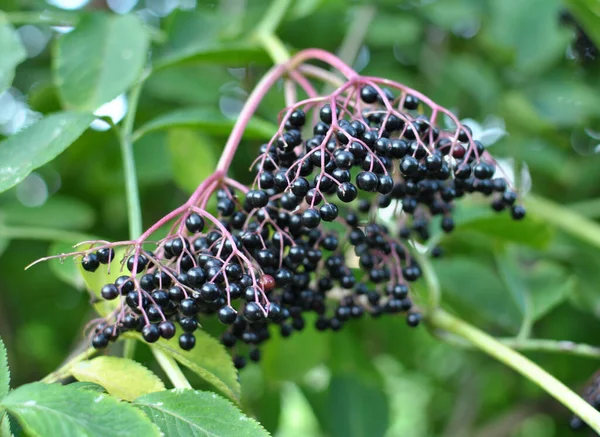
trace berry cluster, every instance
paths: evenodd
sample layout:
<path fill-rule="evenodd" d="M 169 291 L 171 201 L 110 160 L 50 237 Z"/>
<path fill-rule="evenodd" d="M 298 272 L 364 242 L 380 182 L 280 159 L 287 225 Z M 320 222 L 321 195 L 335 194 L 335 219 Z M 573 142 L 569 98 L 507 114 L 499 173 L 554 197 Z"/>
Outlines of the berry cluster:
<path fill-rule="evenodd" d="M 202 184 L 186 204 L 171 213 L 136 241 L 95 245 L 80 253 L 84 270 L 92 272 L 115 259 L 115 246 L 127 247 L 120 269 L 130 271 L 101 288 L 102 299 L 119 301 L 113 313 L 93 330 L 92 345 L 102 349 L 126 330 L 138 331 L 149 343 L 178 336 L 179 346 L 186 351 L 194 348 L 199 316 L 215 316 L 227 327 L 220 340 L 234 350 L 236 368 L 246 364 L 246 352 L 251 360 L 260 360 L 259 345 L 269 338 L 273 324 L 284 338 L 305 328 L 308 313 L 316 313 L 315 329 L 337 331 L 353 318 L 403 314 L 409 326 L 417 326 L 422 319 L 408 287 L 421 276 L 421 269 L 411 254 L 416 242 L 429 240 L 435 221 L 444 233 L 454 229 L 453 211 L 455 200 L 476 192 L 488 197 L 494 211 L 510 210 L 513 219 L 523 219 L 526 210 L 516 203 L 517 195 L 504 178 L 498 176 L 495 161 L 450 112 L 417 93 L 383 79 L 356 77 L 326 97 L 313 97 L 290 106 L 281 117 L 280 127 L 270 142 L 262 146 L 252 167 L 257 176 L 250 188 L 217 172 Z M 168 235 L 148 251 L 146 237 L 171 220 L 175 220 Z M 453 129 L 441 129 L 435 121 L 444 114 L 456 122 Z M 395 220 L 382 222 L 379 210 L 393 207 Z M 212 195 L 216 195 L 216 216 L 205 210 Z M 441 255 L 441 249 L 434 248 L 432 255 Z"/>

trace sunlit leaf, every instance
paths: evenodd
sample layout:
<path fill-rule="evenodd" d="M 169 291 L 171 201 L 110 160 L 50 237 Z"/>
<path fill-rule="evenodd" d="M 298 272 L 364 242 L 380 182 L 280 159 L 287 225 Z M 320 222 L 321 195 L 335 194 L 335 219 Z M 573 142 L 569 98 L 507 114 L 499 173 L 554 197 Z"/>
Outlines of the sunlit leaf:
<path fill-rule="evenodd" d="M 135 400 L 134 405 L 141 409 L 160 429 L 166 437 L 190 436 L 195 437 L 268 437 L 269 435 L 259 423 L 240 412 L 240 410 L 229 401 L 213 393 L 186 389 L 174 389 L 174 390 L 152 393 Z"/>
<path fill-rule="evenodd" d="M 4 13 L 0 10 L 0 53 L 2 54 L 0 57 L 0 93 L 10 86 L 13 80 L 15 67 L 20 63 L 26 59 L 26 51 L 18 35 L 12 26 L 8 21 Z"/>
<path fill-rule="evenodd" d="M 3 341 L 0 337 L 0 400 L 6 396 L 10 389 L 10 372 L 8 364 L 7 352 Z"/>
<path fill-rule="evenodd" d="M 182 350 L 179 346 L 177 336 L 169 340 L 161 339 L 151 346 L 158 348 L 171 356 L 181 364 L 215 387 L 232 400 L 239 402 L 241 390 L 237 375 L 237 371 L 234 366 L 231 358 L 221 343 L 215 338 L 201 330 L 197 330 L 194 334 L 196 338 L 196 346 L 190 351 Z M 142 340 L 142 337 L 136 333 L 127 333 L 127 335 Z"/>
<path fill-rule="evenodd" d="M 94 13 L 85 16 L 78 24 L 74 31 L 62 36 L 58 41 L 53 61 L 54 79 L 64 105 L 68 108 L 93 111 L 103 104 L 113 99 L 128 89 L 140 76 L 147 59 L 148 34 L 139 18 L 134 15 L 113 15 Z"/>
<path fill-rule="evenodd" d="M 35 436 L 88 437 L 123 436 L 159 436 L 159 431 L 140 411 L 129 405 L 107 395 L 54 384 L 32 383 L 17 388 L 4 398 L 0 404 L 17 420 L 27 434 Z"/>
<path fill-rule="evenodd" d="M 0 192 L 4 191 L 19 183 L 35 169 L 52 160 L 76 140 L 87 128 L 94 118 L 92 114 L 69 112 L 59 112 L 45 117 L 18 133 L 0 142 Z"/>
<path fill-rule="evenodd" d="M 130 359 L 118 357 L 101 356 L 90 360 L 78 362 L 71 370 L 72 375 L 79 381 L 92 382 L 104 387 L 109 394 L 121 399 L 131 401 L 141 396 L 146 394 L 165 390 L 164 383 L 151 371 L 139 363 Z"/>

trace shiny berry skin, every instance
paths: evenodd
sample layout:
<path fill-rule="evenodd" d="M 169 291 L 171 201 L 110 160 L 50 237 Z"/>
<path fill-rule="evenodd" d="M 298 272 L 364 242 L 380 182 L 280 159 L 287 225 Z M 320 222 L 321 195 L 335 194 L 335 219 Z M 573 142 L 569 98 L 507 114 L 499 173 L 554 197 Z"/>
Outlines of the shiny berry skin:
<path fill-rule="evenodd" d="M 261 308 L 258 303 L 254 302 L 250 302 L 245 305 L 244 311 L 244 315 L 247 320 L 252 323 L 262 320 L 264 318 L 264 314 Z"/>
<path fill-rule="evenodd" d="M 353 201 L 357 197 L 358 193 L 357 189 L 352 183 L 346 182 L 337 187 L 337 197 L 343 202 L 348 203 Z"/>
<path fill-rule="evenodd" d="M 186 229 L 191 233 L 199 233 L 203 231 L 205 226 L 205 222 L 203 218 L 199 214 L 195 213 L 192 213 L 186 218 L 185 223 Z"/>
<path fill-rule="evenodd" d="M 420 102 L 419 99 L 411 95 L 407 95 L 404 101 L 404 108 L 410 110 L 414 110 L 418 108 Z"/>
<path fill-rule="evenodd" d="M 283 316 L 283 311 L 281 307 L 278 303 L 274 302 L 270 302 L 267 308 L 266 308 L 268 312 L 268 318 L 274 322 L 278 322 L 282 320 Z"/>
<path fill-rule="evenodd" d="M 96 335 L 95 335 L 92 340 L 92 346 L 96 349 L 103 349 L 107 347 L 109 343 L 109 337 L 104 334 L 105 333 L 101 333 Z"/>
<path fill-rule="evenodd" d="M 216 301 L 221 294 L 218 286 L 214 283 L 207 283 L 203 284 L 199 291 L 199 296 L 203 301 L 208 303 Z"/>
<path fill-rule="evenodd" d="M 270 275 L 263 275 L 260 279 L 260 283 L 262 286 L 264 291 L 269 291 L 275 288 L 276 282 L 275 284 L 275 279 Z"/>
<path fill-rule="evenodd" d="M 98 261 L 102 264 L 108 264 L 114 260 L 115 254 L 115 253 L 114 249 L 110 248 L 103 248 L 97 250 L 96 254 Z"/>
<path fill-rule="evenodd" d="M 377 101 L 378 95 L 378 94 L 375 88 L 369 85 L 363 86 L 360 92 L 360 96 L 363 102 L 369 104 L 375 103 Z"/>
<path fill-rule="evenodd" d="M 336 219 L 338 215 L 338 209 L 336 205 L 332 203 L 322 205 L 319 209 L 320 216 L 325 222 L 330 222 Z"/>
<path fill-rule="evenodd" d="M 236 321 L 237 315 L 236 311 L 231 307 L 229 306 L 225 306 L 221 308 L 220 308 L 218 312 L 218 318 L 221 323 L 228 325 L 229 325 Z"/>
<path fill-rule="evenodd" d="M 207 277 L 206 273 L 203 268 L 199 267 L 195 267 L 187 271 L 187 282 L 189 286 L 194 287 L 199 287 L 203 285 L 206 281 Z"/>
<path fill-rule="evenodd" d="M 197 329 L 198 325 L 198 323 L 196 319 L 192 317 L 184 317 L 179 320 L 179 323 L 184 332 L 188 333 L 192 333 Z"/>
<path fill-rule="evenodd" d="M 403 176 L 408 177 L 414 176 L 417 173 L 419 165 L 417 159 L 411 156 L 405 156 L 402 160 L 400 164 L 400 170 Z"/>
<path fill-rule="evenodd" d="M 183 333 L 185 334 L 180 335 L 178 340 L 179 346 L 182 350 L 188 351 L 194 348 L 196 343 L 196 339 L 194 335 L 190 333 Z"/>
<path fill-rule="evenodd" d="M 192 316 L 196 315 L 198 311 L 198 307 L 193 299 L 188 298 L 181 301 L 179 305 L 179 308 L 181 312 L 184 316 Z"/>
<path fill-rule="evenodd" d="M 310 229 L 316 228 L 319 224 L 321 220 L 321 217 L 318 211 L 311 208 L 306 210 L 302 214 L 302 225 Z"/>
<path fill-rule="evenodd" d="M 145 341 L 149 343 L 153 343 L 157 341 L 160 337 L 161 334 L 158 326 L 154 324 L 150 324 L 143 327 L 142 331 L 142 335 Z"/>
<path fill-rule="evenodd" d="M 305 124 L 306 116 L 303 110 L 297 109 L 292 112 L 289 117 L 288 120 L 292 126 L 300 127 L 304 125 Z"/>
<path fill-rule="evenodd" d="M 356 184 L 359 189 L 370 192 L 373 192 L 377 190 L 378 182 L 378 178 L 376 174 L 372 172 L 364 171 L 358 174 L 356 178 Z"/>
<path fill-rule="evenodd" d="M 101 264 L 100 263 L 96 254 L 95 253 L 91 253 L 84 256 L 81 262 L 83 269 L 89 272 L 95 272 L 99 266 Z"/>
<path fill-rule="evenodd" d="M 143 271 L 146 267 L 148 263 L 148 259 L 142 254 L 140 254 L 137 258 L 136 272 L 134 273 L 139 273 Z M 134 264 L 136 264 L 136 257 L 137 256 L 133 255 L 128 258 L 127 263 L 127 267 L 130 272 L 133 272 L 134 268 Z"/>
<path fill-rule="evenodd" d="M 114 284 L 107 284 L 102 287 L 101 292 L 102 297 L 107 300 L 112 300 L 119 296 L 119 292 L 118 287 Z"/>
<path fill-rule="evenodd" d="M 162 338 L 169 339 L 173 338 L 176 332 L 176 328 L 173 322 L 169 321 L 162 321 L 158 326 L 159 332 L 160 330 L 160 335 Z"/>

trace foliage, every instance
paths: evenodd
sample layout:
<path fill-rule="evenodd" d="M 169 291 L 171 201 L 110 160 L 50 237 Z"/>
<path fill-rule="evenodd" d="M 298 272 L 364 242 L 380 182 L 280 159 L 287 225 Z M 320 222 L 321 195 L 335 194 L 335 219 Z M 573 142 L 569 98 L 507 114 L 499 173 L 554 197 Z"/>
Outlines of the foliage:
<path fill-rule="evenodd" d="M 176 8 L 160 19 L 146 22 L 149 12 L 121 14 L 88 8 L 67 12 L 41 2 L 0 1 L 0 103 L 0 134 L 0 331 L 7 347 L 12 377 L 0 342 L 0 430 L 31 435 L 118 435 L 118 429 L 139 435 L 210 435 L 343 435 L 480 436 L 501 428 L 502 435 L 568 436 L 569 413 L 539 389 L 490 359 L 464 348 L 464 341 L 425 327 L 410 331 L 396 320 L 364 320 L 342 332 L 322 334 L 309 327 L 292 341 L 277 337 L 265 347 L 262 363 L 249 366 L 238 375 L 207 320 L 194 351 L 186 353 L 162 340 L 150 348 L 132 348 L 135 338 L 111 346 L 110 355 L 119 355 L 124 344 L 126 358 L 98 357 L 58 369 L 49 380 L 67 380 L 71 375 L 82 382 L 66 385 L 34 383 L 60 365 L 76 341 L 90 342 L 80 334 L 91 318 L 85 284 L 93 281 L 68 260 L 41 264 L 26 273 L 22 268 L 37 258 L 66 251 L 76 242 L 97 236 L 118 241 L 128 236 L 127 184 L 121 163 L 128 146 L 132 148 L 145 226 L 185 201 L 187 194 L 211 173 L 244 100 L 272 62 L 272 48 L 261 35 L 274 30 L 290 50 L 316 47 L 344 53 L 361 74 L 388 77 L 422 91 L 463 118 L 479 120 L 488 135 L 492 125 L 509 133 L 489 147 L 496 157 L 513 157 L 511 171 L 524 189 L 530 176 L 534 195 L 525 196 L 529 219 L 517 224 L 499 217 L 477 200 L 462 204 L 456 214 L 457 227 L 452 234 L 433 236 L 449 255 L 432 263 L 434 281 L 420 284 L 424 292 L 439 280 L 442 305 L 460 317 L 520 349 L 561 381 L 579 392 L 598 366 L 595 330 L 600 316 L 599 268 L 600 258 L 600 190 L 597 152 L 600 128 L 600 61 L 578 56 L 575 26 L 561 23 L 560 15 L 566 7 L 595 45 L 600 47 L 600 15 L 594 1 L 453 0 L 415 3 L 389 0 L 374 2 L 310 1 L 276 2 L 282 17 L 269 13 L 269 1 L 202 3 L 192 9 Z M 246 131 L 230 172 L 243 182 L 251 182 L 247 169 L 261 143 L 272 136 L 284 103 L 279 89 L 269 94 Z M 98 108 L 116 98 L 126 100 L 130 118 L 114 120 L 118 127 L 103 131 L 88 128 Z M 179 375 L 152 360 L 150 352 L 176 360 L 185 370 Z M 32 30 L 48 39 L 45 49 L 37 50 L 26 36 Z M 195 388 L 220 392 L 172 389 L 187 378 Z M 64 35 L 53 29 L 57 26 L 76 26 Z M 91 126 L 110 127 L 97 118 Z M 215 419 L 226 417 L 230 426 Z"/>

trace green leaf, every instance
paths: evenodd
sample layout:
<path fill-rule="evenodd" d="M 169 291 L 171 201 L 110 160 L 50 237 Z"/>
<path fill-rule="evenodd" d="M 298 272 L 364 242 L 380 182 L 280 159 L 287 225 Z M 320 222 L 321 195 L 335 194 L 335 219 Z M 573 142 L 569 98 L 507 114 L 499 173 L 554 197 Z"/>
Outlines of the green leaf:
<path fill-rule="evenodd" d="M 0 337 L 0 400 L 2 400 L 8 393 L 10 389 L 10 372 L 8 364 L 7 352 L 4 343 Z"/>
<path fill-rule="evenodd" d="M 490 208 L 486 206 L 485 208 L 462 208 L 458 213 L 456 217 L 456 231 L 471 231 L 485 234 L 491 237 L 495 240 L 503 242 L 513 242 L 533 247 L 539 249 L 545 248 L 551 241 L 553 234 L 551 229 L 546 222 L 540 220 L 530 215 L 526 219 L 519 221 L 512 220 L 508 214 L 500 214 L 492 212 Z"/>
<path fill-rule="evenodd" d="M 33 124 L 22 131 L 0 142 L 0 192 L 4 191 L 19 183 L 35 169 L 54 159 L 79 137 L 87 128 L 94 118 L 91 114 L 68 112 L 58 112 L 50 115 Z"/>
<path fill-rule="evenodd" d="M 229 135 L 236 121 L 228 118 L 223 115 L 217 110 L 213 108 L 195 108 L 184 108 L 164 114 L 150 121 L 139 128 L 135 135 L 136 139 L 150 132 L 180 127 L 193 128 L 198 128 L 204 133 L 214 135 Z M 244 138 L 249 139 L 270 139 L 277 131 L 277 126 L 269 122 L 254 117 L 249 123 L 247 127 L 244 131 Z"/>
<path fill-rule="evenodd" d="M 551 261 L 541 260 L 532 265 L 524 267 L 523 275 L 530 291 L 533 310 L 533 320 L 537 320 L 547 314 L 554 308 L 559 305 L 574 294 L 577 283 L 577 277 L 560 265 Z"/>
<path fill-rule="evenodd" d="M 524 93 L 529 99 L 537 111 L 540 117 L 551 123 L 556 127 L 565 127 L 578 126 L 583 123 L 589 118 L 600 116 L 600 109 L 597 104 L 600 97 L 600 93 L 595 89 L 584 82 L 576 80 L 565 74 L 556 74 L 545 78 L 524 89 Z"/>
<path fill-rule="evenodd" d="M 274 334 L 264 347 L 261 362 L 266 374 L 271 381 L 301 381 L 310 370 L 326 362 L 330 352 L 329 340 L 334 341 L 336 340 L 314 329 L 305 329 L 294 334 L 294 341 L 289 341 L 278 334 Z M 314 317 L 307 317 L 305 325 L 310 326 L 314 324 Z M 305 353 L 308 349 L 312 353 Z"/>
<path fill-rule="evenodd" d="M 4 223 L 8 225 L 40 227 L 74 230 L 86 229 L 93 225 L 95 218 L 94 209 L 79 199 L 69 197 L 56 195 L 49 198 L 43 205 L 36 207 L 27 207 L 17 202 L 10 203 L 2 206 L 0 212 Z"/>
<path fill-rule="evenodd" d="M 15 417 L 28 435 L 39 436 L 83 437 L 128 436 L 159 436 L 159 431 L 146 417 L 133 407 L 107 395 L 54 384 L 32 383 L 17 388 L 4 398 L 1 404 L 11 415 Z"/>
<path fill-rule="evenodd" d="M 237 376 L 237 371 L 234 366 L 231 358 L 222 344 L 215 338 L 201 330 L 197 330 L 194 334 L 196 338 L 196 346 L 190 351 L 184 351 L 179 346 L 177 337 L 169 340 L 161 339 L 151 346 L 156 347 L 168 354 L 181 364 L 218 389 L 228 397 L 239 403 L 241 388 Z M 137 333 L 127 333 L 126 336 L 132 336 L 141 341 L 143 341 L 141 335 Z"/>
<path fill-rule="evenodd" d="M 444 299 L 448 299 L 464 307 L 465 314 L 476 315 L 491 323 L 499 324 L 511 330 L 516 331 L 520 325 L 521 317 L 519 309 L 512 299 L 508 298 L 508 292 L 495 272 L 485 262 L 462 256 L 437 260 L 434 265 L 444 292 Z"/>
<path fill-rule="evenodd" d="M 515 52 L 515 66 L 520 70 L 526 72 L 538 72 L 547 68 L 564 55 L 569 39 L 569 32 L 560 28 L 558 17 L 562 6 L 560 0 L 532 0 L 525 2 L 518 0 L 506 0 L 490 3 L 491 9 L 488 14 L 492 19 L 488 26 L 486 26 L 487 37 L 494 46 L 498 45 L 511 50 Z M 536 20 L 530 20 L 531 16 L 535 16 Z"/>
<path fill-rule="evenodd" d="M 362 381 L 354 377 L 347 376 L 345 377 L 334 377 L 331 382 L 329 390 L 328 410 L 329 414 L 326 422 L 329 429 L 329 434 L 333 437 L 369 437 L 385 435 L 389 425 L 389 406 L 385 394 L 377 388 L 365 385 Z"/>
<path fill-rule="evenodd" d="M 174 15 L 169 27 L 168 44 L 154 57 L 153 69 L 157 70 L 194 62 L 205 62 L 222 63 L 229 66 L 251 63 L 269 63 L 270 59 L 263 47 L 248 38 L 238 41 L 223 41 L 222 34 L 227 27 L 225 22 L 226 18 L 222 15 L 206 9 L 191 11 L 180 11 Z"/>
<path fill-rule="evenodd" d="M 184 389 L 174 389 L 174 390 L 152 393 L 135 400 L 134 404 L 148 415 L 166 437 L 188 436 L 193 437 L 265 437 L 270 436 L 259 423 L 245 415 L 230 402 L 213 393 Z"/>
<path fill-rule="evenodd" d="M 261 46 L 253 43 L 243 42 L 232 42 L 228 43 L 218 43 L 187 47 L 182 49 L 165 53 L 157 58 L 153 65 L 155 70 L 159 70 L 184 64 L 201 62 L 224 63 L 231 65 L 241 65 L 253 62 L 265 64 L 269 62 L 269 58 L 267 54 Z"/>
<path fill-rule="evenodd" d="M 0 57 L 0 93 L 7 89 L 12 83 L 14 76 L 15 67 L 20 63 L 26 59 L 26 51 L 21 42 L 20 38 L 6 18 L 4 13 L 0 10 L 0 53 L 2 54 Z"/>
<path fill-rule="evenodd" d="M 172 168 L 175 181 L 179 187 L 190 193 L 194 191 L 201 182 L 209 176 L 213 174 L 217 162 L 216 151 L 216 146 L 211 139 L 192 130 L 180 128 L 171 130 L 168 135 L 167 143 L 172 156 Z"/>
<path fill-rule="evenodd" d="M 78 389 L 79 390 L 86 390 L 101 393 L 105 393 L 106 389 L 100 385 L 92 382 L 77 381 L 70 384 L 69 383 L 69 387 Z"/>
<path fill-rule="evenodd" d="M 86 15 L 77 26 L 74 31 L 62 36 L 57 43 L 53 61 L 54 80 L 58 88 L 61 99 L 66 107 L 92 111 L 124 92 L 139 79 L 146 62 L 148 54 L 148 35 L 141 21 L 135 15 L 111 15 L 95 13 Z"/>
<path fill-rule="evenodd" d="M 0 256 L 2 255 L 8 246 L 10 242 L 10 240 L 6 238 L 2 237 L 0 237 Z"/>
<path fill-rule="evenodd" d="M 143 395 L 154 392 L 166 390 L 163 382 L 151 371 L 136 361 L 126 358 L 106 356 L 102 356 L 93 359 L 80 362 L 72 368 L 71 373 L 77 380 L 96 383 L 105 388 L 108 393 L 120 399 L 131 401 Z"/>

